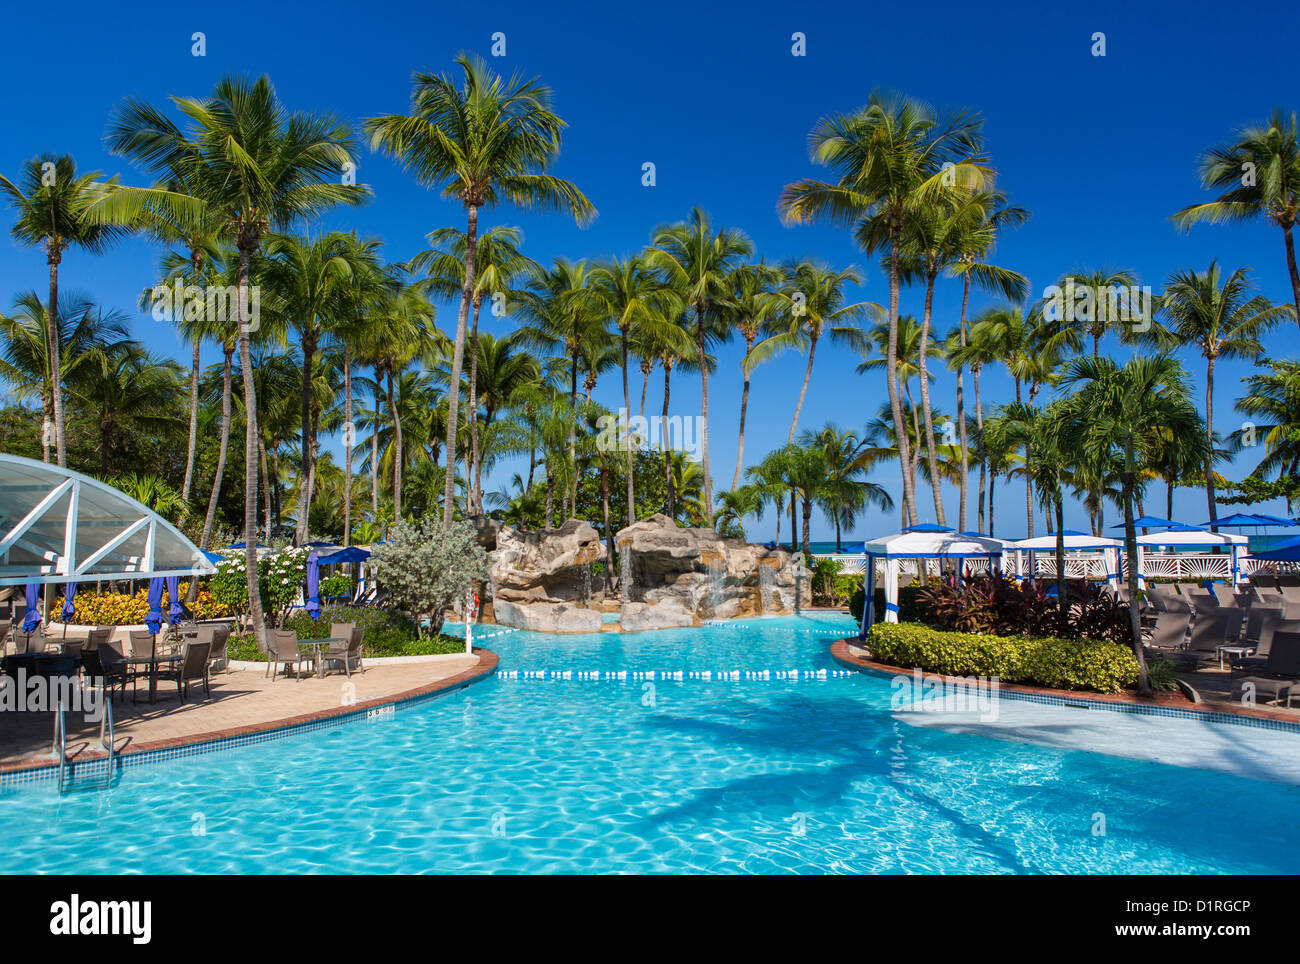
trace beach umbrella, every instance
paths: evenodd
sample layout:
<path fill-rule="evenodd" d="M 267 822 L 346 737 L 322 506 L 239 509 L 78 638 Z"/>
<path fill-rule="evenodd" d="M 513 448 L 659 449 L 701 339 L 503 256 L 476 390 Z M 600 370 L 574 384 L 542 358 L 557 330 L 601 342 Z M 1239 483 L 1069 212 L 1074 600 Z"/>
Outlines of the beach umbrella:
<path fill-rule="evenodd" d="M 1300 537 L 1285 540 L 1267 551 L 1255 552 L 1251 553 L 1252 559 L 1279 562 L 1293 562 L 1300 561 Z"/>
<path fill-rule="evenodd" d="M 319 619 L 320 613 L 319 578 L 319 556 L 313 551 L 308 558 L 306 570 L 306 609 L 313 620 Z"/>
<path fill-rule="evenodd" d="M 1192 529 L 1196 527 L 1187 524 L 1159 517 L 1143 515 L 1134 521 L 1134 527 L 1139 528 L 1169 528 L 1183 530 Z M 1109 527 L 1113 529 L 1124 529 L 1124 522 Z"/>
<path fill-rule="evenodd" d="M 371 554 L 368 550 L 353 546 L 320 557 L 318 562 L 322 565 L 333 565 L 362 562 L 370 558 Z M 774 545 L 768 547 L 774 548 Z"/>
<path fill-rule="evenodd" d="M 165 579 L 169 600 L 168 617 L 171 624 L 175 625 L 185 611 L 179 597 L 179 576 L 170 576 Z"/>
<path fill-rule="evenodd" d="M 27 608 L 22 625 L 23 632 L 30 633 L 42 620 L 39 604 L 40 585 L 36 583 L 28 583 L 25 588 L 25 599 Z"/>
<path fill-rule="evenodd" d="M 1202 523 L 1201 526 L 1234 527 L 1238 528 L 1266 526 L 1277 523 L 1270 522 L 1267 517 L 1240 513 L 1234 514 Z"/>
<path fill-rule="evenodd" d="M 944 526 L 934 523 L 920 523 L 920 524 L 905 528 L 901 531 L 911 533 L 943 533 L 956 531 L 952 527 Z"/>
<path fill-rule="evenodd" d="M 144 622 L 155 636 L 160 630 L 162 619 L 161 603 L 164 585 L 164 577 L 152 577 L 149 584 L 148 595 L 149 610 Z"/>
<path fill-rule="evenodd" d="M 1257 514 L 1257 518 L 1267 520 L 1267 525 L 1275 526 L 1288 527 L 1300 526 L 1300 522 L 1291 519 L 1262 514 Z"/>

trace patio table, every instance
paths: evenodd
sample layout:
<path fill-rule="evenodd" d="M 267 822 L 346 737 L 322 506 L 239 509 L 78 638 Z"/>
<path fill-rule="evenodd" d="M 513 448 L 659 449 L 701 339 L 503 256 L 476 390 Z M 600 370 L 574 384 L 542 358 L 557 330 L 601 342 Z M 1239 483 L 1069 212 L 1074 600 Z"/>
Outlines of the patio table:
<path fill-rule="evenodd" d="M 312 648 L 315 654 L 316 674 L 320 679 L 324 677 L 323 662 L 323 652 L 332 642 L 347 642 L 347 640 L 337 637 L 326 637 L 324 638 L 300 639 L 297 644 L 301 648 Z"/>
<path fill-rule="evenodd" d="M 1224 653 L 1237 656 L 1244 656 L 1254 652 L 1256 647 L 1247 645 L 1224 645 L 1218 647 L 1218 651 L 1220 666 L 1221 670 L 1226 668 L 1224 664 Z"/>
<path fill-rule="evenodd" d="M 169 655 L 157 654 L 152 656 L 128 657 L 125 661 L 128 666 L 142 666 L 147 665 L 149 669 L 149 694 L 148 703 L 156 703 L 157 677 L 159 664 L 175 662 L 180 659 L 180 655 Z M 133 701 L 138 702 L 138 698 Z"/>

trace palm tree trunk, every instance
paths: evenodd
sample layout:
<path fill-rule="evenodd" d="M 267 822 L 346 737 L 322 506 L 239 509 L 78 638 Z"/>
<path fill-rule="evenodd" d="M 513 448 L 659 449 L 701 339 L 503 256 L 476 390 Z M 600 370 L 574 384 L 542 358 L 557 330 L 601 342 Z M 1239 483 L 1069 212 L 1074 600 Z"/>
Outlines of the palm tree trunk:
<path fill-rule="evenodd" d="M 182 489 L 182 499 L 188 503 L 192 484 L 196 457 L 198 414 L 198 403 L 200 368 L 200 341 L 196 336 L 192 350 L 192 361 L 190 383 L 190 412 L 186 467 Z"/>
<path fill-rule="evenodd" d="M 1300 273 L 1297 269 L 1293 236 L 1293 225 L 1288 223 L 1283 225 L 1286 258 L 1289 276 L 1293 294 L 1293 302 L 1295 307 L 1297 320 L 1300 324 Z"/>
<path fill-rule="evenodd" d="M 960 450 L 961 472 L 959 487 L 959 500 L 958 527 L 959 531 L 966 531 L 968 491 L 969 461 L 967 430 L 964 409 L 964 366 L 959 364 L 957 372 L 956 404 Z M 967 341 L 967 311 L 970 288 L 969 275 L 963 274 L 963 294 L 959 322 L 959 338 L 961 347 L 965 349 Z"/>
<path fill-rule="evenodd" d="M 308 528 L 308 519 L 310 500 L 310 482 L 312 475 L 311 387 L 314 357 L 316 347 L 314 331 L 310 322 L 304 328 L 301 344 L 303 357 L 303 375 L 300 392 L 301 436 L 301 457 L 298 516 L 294 541 L 300 546 L 305 545 L 309 539 Z"/>
<path fill-rule="evenodd" d="M 377 520 L 378 510 L 379 477 L 378 468 L 378 422 L 381 404 L 382 380 L 383 376 L 382 367 L 377 365 L 374 370 L 374 417 L 375 423 L 372 429 L 370 470 L 372 495 L 372 514 Z"/>
<path fill-rule="evenodd" d="M 661 446 L 665 462 L 667 502 L 666 507 L 666 514 L 671 518 L 676 519 L 676 501 L 670 451 L 662 446 L 662 439 Z M 664 388 L 662 410 L 661 426 L 667 426 L 668 420 L 670 389 L 670 378 L 672 366 L 671 362 L 665 359 L 664 368 Z"/>
<path fill-rule="evenodd" d="M 629 525 L 636 521 L 636 513 L 634 493 L 634 470 L 631 432 L 628 424 L 625 434 L 628 518 Z M 624 411 L 630 415 L 630 399 L 628 373 L 628 335 L 626 326 L 620 326 L 622 381 L 624 400 Z"/>
<path fill-rule="evenodd" d="M 563 513 L 565 518 L 569 517 L 569 495 L 572 488 L 576 502 L 576 424 L 577 416 L 576 409 L 577 379 L 579 360 L 579 355 L 575 352 L 571 359 L 571 386 L 569 406 L 570 426 L 568 445 L 568 454 L 569 466 L 574 477 L 563 493 Z"/>
<path fill-rule="evenodd" d="M 895 220 L 890 227 L 890 264 L 888 313 L 889 331 L 886 356 L 887 389 L 899 454 L 899 460 L 902 473 L 903 505 L 905 514 L 915 519 L 915 503 L 913 483 L 910 473 L 911 454 L 906 425 L 904 421 L 898 382 L 898 337 L 900 273 L 899 264 L 901 240 L 901 228 Z"/>
<path fill-rule="evenodd" d="M 705 348 L 705 326 L 703 306 L 696 304 L 697 326 L 697 346 L 699 354 L 702 393 L 700 434 L 701 438 L 703 500 L 706 526 L 712 525 L 713 505 L 708 442 L 708 366 Z"/>
<path fill-rule="evenodd" d="M 787 439 L 787 444 L 793 444 L 795 432 L 810 380 L 813 367 L 816 346 L 818 337 L 815 331 L 810 331 L 809 353 L 804 377 Z"/>
<path fill-rule="evenodd" d="M 232 412 L 232 359 L 233 349 L 228 342 L 223 345 L 224 357 L 222 401 L 222 421 L 217 464 L 200 541 L 200 549 L 207 549 L 215 520 L 216 508 L 222 484 L 227 458 Z"/>
<path fill-rule="evenodd" d="M 994 497 L 997 473 L 990 471 L 988 498 L 989 535 L 994 536 L 994 526 L 995 522 L 994 515 Z"/>
<path fill-rule="evenodd" d="M 942 495 L 942 484 L 938 469 L 928 382 L 928 364 L 927 360 L 935 274 L 931 271 L 927 279 L 920 344 L 919 349 L 920 388 L 925 439 L 932 491 L 936 512 L 936 521 L 941 525 L 946 525 L 946 521 Z"/>
<path fill-rule="evenodd" d="M 551 529 L 553 526 L 554 508 L 554 480 L 549 462 L 550 456 L 548 456 L 548 461 L 546 479 L 545 529 Z"/>
<path fill-rule="evenodd" d="M 1056 522 L 1056 532 L 1055 549 L 1057 569 L 1057 580 L 1059 631 L 1062 637 L 1067 636 L 1069 607 L 1068 596 L 1066 589 L 1063 500 L 1059 485 L 1059 473 L 1057 483 L 1058 488 L 1053 503 Z"/>
<path fill-rule="evenodd" d="M 805 554 L 809 554 L 810 544 L 810 519 L 811 515 L 812 501 L 809 495 L 805 493 L 802 506 L 802 550 Z"/>
<path fill-rule="evenodd" d="M 742 391 L 739 422 L 738 447 L 736 467 L 733 476 L 731 491 L 735 491 L 739 487 L 742 470 L 748 398 L 750 390 L 750 372 L 748 367 L 742 360 Z M 746 332 L 745 337 L 746 348 L 745 357 L 747 358 L 752 349 L 755 337 Z"/>
<path fill-rule="evenodd" d="M 264 440 L 259 437 L 258 444 L 261 473 L 266 482 L 264 486 L 264 499 L 265 537 L 268 545 L 272 542 L 273 528 L 272 508 L 273 496 L 271 478 L 268 467 L 267 455 Z"/>
<path fill-rule="evenodd" d="M 403 440 L 400 415 L 395 402 L 393 371 L 392 366 L 388 365 L 385 372 L 387 400 L 393 422 L 394 436 L 393 440 L 394 452 L 393 485 L 394 513 L 394 521 L 401 520 L 401 497 L 403 454 Z M 449 456 L 450 460 L 447 471 L 455 475 L 454 446 L 453 441 L 453 448 Z M 452 391 L 452 397 L 457 393 Z"/>
<path fill-rule="evenodd" d="M 54 425 L 52 407 L 52 393 L 48 384 L 49 376 L 47 371 L 44 379 L 47 383 L 42 392 L 42 402 L 43 420 L 41 433 L 42 451 L 42 461 L 46 463 L 50 462 L 51 441 L 54 434 L 53 429 Z"/>
<path fill-rule="evenodd" d="M 1217 521 L 1216 495 L 1213 468 L 1214 457 L 1213 408 L 1214 375 L 1215 357 L 1210 357 L 1207 362 L 1207 375 L 1205 403 L 1205 414 L 1207 445 L 1205 464 L 1205 485 L 1208 504 L 1209 518 L 1211 522 Z M 1217 526 L 1211 526 L 1212 531 L 1217 532 Z"/>
<path fill-rule="evenodd" d="M 1139 667 L 1138 692 L 1143 695 L 1150 693 L 1138 608 L 1139 595 L 1136 533 L 1133 503 L 1136 475 L 1134 446 L 1131 434 L 1125 438 L 1125 460 L 1121 486 L 1125 533 L 1125 546 L 1127 562 L 1127 580 L 1130 598 L 1129 616 L 1132 645 Z"/>
<path fill-rule="evenodd" d="M 468 489 L 467 497 L 468 514 L 472 516 L 481 514 L 481 493 L 478 488 L 479 447 L 477 385 L 478 357 L 478 327 L 481 304 L 481 297 L 474 298 L 472 330 L 470 342 L 470 370 L 468 392 L 468 403 L 470 422 L 470 464 L 467 481 Z"/>
<path fill-rule="evenodd" d="M 475 285 L 478 207 L 470 203 L 467 207 L 467 219 L 465 268 L 461 302 L 459 310 L 448 395 L 446 474 L 444 489 L 444 507 L 443 522 L 445 530 L 450 528 L 454 513 L 454 483 L 456 464 L 456 447 L 459 391 L 469 310 Z"/>
<path fill-rule="evenodd" d="M 980 484 L 982 497 L 985 472 L 988 466 L 987 453 L 984 447 L 984 425 L 982 415 L 982 405 L 980 393 L 980 376 L 983 366 L 975 363 L 972 367 L 973 390 L 974 396 L 976 420 L 976 429 L 981 451 L 981 479 Z M 984 512 L 983 504 L 981 500 L 979 531 L 983 531 Z"/>
<path fill-rule="evenodd" d="M 251 248 L 240 245 L 238 259 L 238 300 L 241 318 L 237 341 L 241 368 L 245 405 L 245 486 L 244 525 L 245 555 L 249 613 L 257 639 L 265 646 L 265 628 L 259 590 L 256 527 L 258 479 L 257 446 L 258 439 L 257 402 L 250 347 L 247 308 L 249 301 L 249 281 Z"/>
<path fill-rule="evenodd" d="M 352 363 L 350 346 L 344 346 L 345 401 L 345 429 L 344 434 L 345 454 L 344 477 L 344 523 L 343 546 L 350 546 L 352 470 L 352 456 L 355 431 L 353 420 L 353 404 L 351 371 Z"/>
<path fill-rule="evenodd" d="M 61 382 L 60 337 L 58 306 L 58 276 L 61 253 L 56 249 L 52 249 L 47 258 L 49 270 L 49 303 L 47 309 L 47 352 L 51 370 L 52 406 L 54 421 L 56 458 L 58 466 L 66 468 L 66 444 Z"/>
<path fill-rule="evenodd" d="M 611 523 L 609 493 L 609 475 L 607 463 L 602 458 L 600 468 L 602 511 L 607 554 L 606 569 L 606 584 L 608 587 L 614 568 L 614 535 Z"/>
<path fill-rule="evenodd" d="M 654 366 L 646 367 L 643 363 L 642 367 L 643 379 L 643 386 L 640 399 L 640 407 L 639 412 L 640 416 L 644 418 L 647 393 L 648 389 L 648 381 Z"/>

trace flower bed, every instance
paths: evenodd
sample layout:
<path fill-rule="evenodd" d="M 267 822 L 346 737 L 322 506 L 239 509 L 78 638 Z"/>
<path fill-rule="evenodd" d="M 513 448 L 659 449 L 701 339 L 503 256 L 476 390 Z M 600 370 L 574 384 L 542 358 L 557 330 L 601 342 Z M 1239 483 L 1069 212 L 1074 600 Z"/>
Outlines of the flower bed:
<path fill-rule="evenodd" d="M 133 595 L 121 593 L 98 593 L 79 590 L 73 599 L 74 612 L 67 624 L 81 626 L 143 624 L 149 611 L 148 588 L 141 588 Z M 196 619 L 205 620 L 223 618 L 231 615 L 230 609 L 213 598 L 212 593 L 205 589 L 199 589 L 194 604 L 185 604 Z M 65 598 L 61 595 L 55 599 L 52 611 L 53 617 L 61 620 Z M 189 581 L 181 581 L 179 585 L 179 595 L 184 602 L 189 590 Z M 161 608 L 165 616 L 170 603 L 169 594 L 164 590 Z"/>

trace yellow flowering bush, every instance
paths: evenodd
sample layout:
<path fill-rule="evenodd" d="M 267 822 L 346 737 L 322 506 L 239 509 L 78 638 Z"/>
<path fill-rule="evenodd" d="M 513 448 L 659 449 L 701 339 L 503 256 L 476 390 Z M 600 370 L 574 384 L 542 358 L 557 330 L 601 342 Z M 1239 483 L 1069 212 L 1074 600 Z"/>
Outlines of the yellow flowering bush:
<path fill-rule="evenodd" d="M 73 598 L 74 613 L 69 623 L 73 625 L 142 625 L 149 611 L 148 590 L 145 586 L 132 595 L 121 593 L 98 593 L 81 590 Z M 229 608 L 214 599 L 210 591 L 200 588 L 194 604 L 189 607 L 196 619 L 211 619 L 230 616 Z M 55 601 L 52 613 L 52 621 L 61 621 L 64 598 L 60 595 Z M 184 581 L 179 584 L 179 594 L 183 600 L 188 593 L 189 583 Z M 169 594 L 165 590 L 161 607 L 165 616 L 170 603 Z"/>

